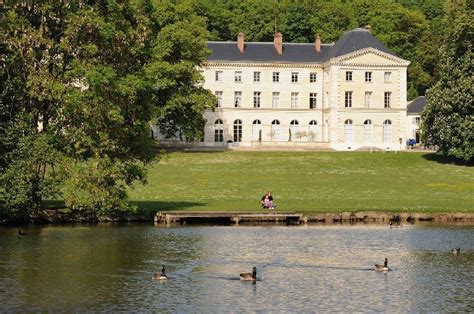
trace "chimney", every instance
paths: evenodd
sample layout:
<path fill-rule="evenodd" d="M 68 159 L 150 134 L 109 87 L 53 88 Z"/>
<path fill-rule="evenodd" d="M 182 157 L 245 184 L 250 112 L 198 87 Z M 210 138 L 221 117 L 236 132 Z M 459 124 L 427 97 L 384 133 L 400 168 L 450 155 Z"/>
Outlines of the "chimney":
<path fill-rule="evenodd" d="M 237 42 L 237 46 L 240 52 L 243 53 L 245 48 L 244 41 L 244 34 L 241 32 L 238 33 Z"/>
<path fill-rule="evenodd" d="M 318 54 L 321 50 L 321 42 L 319 34 L 318 34 L 315 41 L 315 49 L 317 53 L 318 51 Z"/>
<path fill-rule="evenodd" d="M 278 33 L 275 34 L 274 39 L 274 44 L 276 51 L 278 55 L 282 55 L 283 53 L 282 38 L 282 34 L 278 32 Z"/>
<path fill-rule="evenodd" d="M 372 31 L 372 29 L 370 25 L 368 23 L 365 28 L 370 34 Z"/>

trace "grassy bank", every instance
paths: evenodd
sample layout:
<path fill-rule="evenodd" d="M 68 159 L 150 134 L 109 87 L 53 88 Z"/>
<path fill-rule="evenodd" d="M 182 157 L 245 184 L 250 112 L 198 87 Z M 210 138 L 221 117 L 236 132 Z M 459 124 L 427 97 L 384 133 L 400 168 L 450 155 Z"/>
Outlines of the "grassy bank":
<path fill-rule="evenodd" d="M 474 167 L 447 163 L 437 160 L 433 154 L 419 153 L 386 153 L 354 152 L 350 153 L 334 152 L 229 152 L 214 152 L 172 153 L 163 158 L 160 162 L 151 166 L 149 172 L 149 185 L 139 186 L 129 192 L 131 199 L 144 211 L 172 210 L 186 210 L 190 211 L 209 210 L 255 211 L 260 209 L 259 200 L 264 191 L 271 190 L 279 210 L 307 213 L 371 210 L 388 211 L 431 212 L 474 212 Z"/>

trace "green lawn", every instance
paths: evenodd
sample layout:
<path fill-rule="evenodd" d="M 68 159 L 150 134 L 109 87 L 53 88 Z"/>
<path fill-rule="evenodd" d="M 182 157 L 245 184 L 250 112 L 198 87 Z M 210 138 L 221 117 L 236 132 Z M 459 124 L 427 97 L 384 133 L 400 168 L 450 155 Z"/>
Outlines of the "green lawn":
<path fill-rule="evenodd" d="M 136 187 L 128 193 L 139 209 L 148 211 L 179 210 L 195 211 L 210 210 L 254 211 L 260 209 L 260 199 L 265 190 L 271 190 L 279 210 L 308 213 L 370 210 L 389 211 L 433 212 L 474 211 L 474 167 L 443 162 L 433 154 L 422 153 L 342 152 L 255 152 L 227 151 L 225 152 L 185 152 L 171 153 L 149 168 L 148 185 Z"/>

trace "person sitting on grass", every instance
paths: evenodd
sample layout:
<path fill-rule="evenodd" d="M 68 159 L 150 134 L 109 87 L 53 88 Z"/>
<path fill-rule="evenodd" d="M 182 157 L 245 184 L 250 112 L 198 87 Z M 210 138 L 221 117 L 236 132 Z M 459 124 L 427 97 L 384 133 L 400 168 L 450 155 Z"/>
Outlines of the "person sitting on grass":
<path fill-rule="evenodd" d="M 273 198 L 271 194 L 271 192 L 266 192 L 264 196 L 263 196 L 261 201 L 262 207 L 262 208 L 267 209 L 273 209 L 277 207 L 273 204 Z"/>

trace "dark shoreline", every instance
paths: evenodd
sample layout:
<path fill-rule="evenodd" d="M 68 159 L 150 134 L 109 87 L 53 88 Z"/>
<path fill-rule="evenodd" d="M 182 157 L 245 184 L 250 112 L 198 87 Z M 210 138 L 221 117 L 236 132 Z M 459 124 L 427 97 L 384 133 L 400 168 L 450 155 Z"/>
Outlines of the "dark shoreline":
<path fill-rule="evenodd" d="M 345 223 L 349 224 L 354 223 L 387 223 L 402 224 L 420 222 L 474 222 L 474 212 L 429 213 L 411 212 L 397 212 L 367 211 L 349 212 L 334 213 L 298 214 L 301 217 L 292 220 L 290 224 L 294 225 L 303 224 L 338 224 Z M 111 215 L 97 216 L 84 216 L 61 213 L 55 210 L 45 210 L 36 216 L 32 216 L 25 220 L 5 221 L 0 222 L 0 225 L 13 225 L 34 223 L 35 224 L 44 224 L 113 223 L 140 222 L 160 224 L 170 224 L 165 219 L 157 218 L 162 214 L 176 214 L 185 216 L 193 213 L 173 211 L 159 213 L 155 216 L 125 213 L 119 213 Z M 227 225 L 235 223 L 235 219 L 226 221 L 221 219 L 218 214 L 223 212 L 196 212 L 208 215 L 205 219 L 197 219 L 193 218 L 192 224 L 206 224 L 210 223 Z M 267 219 L 261 218 L 238 219 L 236 223 L 267 223 L 265 224 L 285 223 L 285 220 L 271 218 Z M 224 212 L 234 215 L 271 215 L 272 213 L 259 211 L 250 213 L 236 212 Z M 186 219 L 178 219 L 172 223 L 179 224 L 187 224 Z M 284 212 L 275 212 L 272 214 L 280 214 Z"/>

